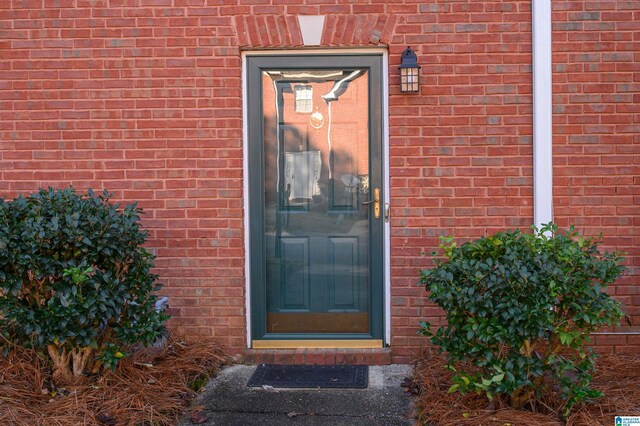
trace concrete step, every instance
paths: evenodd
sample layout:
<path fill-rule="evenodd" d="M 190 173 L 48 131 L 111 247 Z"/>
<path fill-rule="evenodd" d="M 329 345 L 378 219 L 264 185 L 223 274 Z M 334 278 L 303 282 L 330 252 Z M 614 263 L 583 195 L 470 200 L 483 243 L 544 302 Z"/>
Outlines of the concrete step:
<path fill-rule="evenodd" d="M 209 426 L 218 425 L 230 426 L 241 425 L 316 425 L 373 426 L 382 425 L 401 426 L 414 424 L 411 412 L 411 399 L 400 386 L 403 379 L 411 374 L 411 366 L 403 365 L 371 366 L 369 370 L 369 385 L 367 389 L 274 389 L 250 388 L 245 385 L 257 367 L 245 365 L 235 365 L 223 369 L 209 383 L 194 405 L 203 407 L 203 415 L 209 419 L 204 424 Z M 192 424 L 187 415 L 180 424 L 184 426 Z"/>

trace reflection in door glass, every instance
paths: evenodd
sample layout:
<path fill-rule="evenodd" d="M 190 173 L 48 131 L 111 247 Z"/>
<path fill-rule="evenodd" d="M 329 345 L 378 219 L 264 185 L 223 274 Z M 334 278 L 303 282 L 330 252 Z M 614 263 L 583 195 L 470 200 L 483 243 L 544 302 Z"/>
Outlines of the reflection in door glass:
<path fill-rule="evenodd" d="M 369 125 L 368 72 L 360 69 L 333 70 L 265 71 L 262 75 L 264 134 L 264 197 L 267 304 L 267 333 L 370 333 L 369 225 L 370 207 L 362 203 L 369 200 Z"/>

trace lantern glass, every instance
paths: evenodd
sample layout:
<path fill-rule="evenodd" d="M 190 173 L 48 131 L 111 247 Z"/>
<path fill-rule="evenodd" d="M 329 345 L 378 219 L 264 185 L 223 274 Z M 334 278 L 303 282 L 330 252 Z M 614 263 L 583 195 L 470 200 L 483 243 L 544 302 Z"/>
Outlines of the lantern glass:
<path fill-rule="evenodd" d="M 419 74 L 418 76 L 419 69 L 414 67 L 408 68 L 400 68 L 401 84 L 401 92 L 406 93 L 415 92 L 419 92 Z"/>

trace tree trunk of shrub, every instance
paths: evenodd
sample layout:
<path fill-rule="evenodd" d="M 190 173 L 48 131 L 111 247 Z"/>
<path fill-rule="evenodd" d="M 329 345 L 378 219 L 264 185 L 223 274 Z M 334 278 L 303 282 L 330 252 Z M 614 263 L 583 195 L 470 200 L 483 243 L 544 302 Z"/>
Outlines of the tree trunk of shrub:
<path fill-rule="evenodd" d="M 65 348 L 59 349 L 54 343 L 47 346 L 49 356 L 53 363 L 53 378 L 56 384 L 64 384 L 77 383 L 84 373 L 89 372 L 93 373 L 97 364 L 97 370 L 101 366 L 94 361 L 95 349 L 88 347 L 70 350 Z"/>
<path fill-rule="evenodd" d="M 53 378 L 56 383 L 61 384 L 71 383 L 74 377 L 70 367 L 70 362 L 71 354 L 65 349 L 59 351 L 58 347 L 53 344 L 49 344 L 47 348 L 49 356 L 53 362 L 54 366 L 53 373 Z"/>
<path fill-rule="evenodd" d="M 524 386 L 517 389 L 511 393 L 510 398 L 511 406 L 517 409 L 522 409 L 526 404 L 530 402 L 534 393 L 531 386 Z"/>
<path fill-rule="evenodd" d="M 78 349 L 74 349 L 72 353 L 73 375 L 75 379 L 79 378 L 82 374 L 92 367 L 94 356 L 94 349 L 89 347 Z"/>

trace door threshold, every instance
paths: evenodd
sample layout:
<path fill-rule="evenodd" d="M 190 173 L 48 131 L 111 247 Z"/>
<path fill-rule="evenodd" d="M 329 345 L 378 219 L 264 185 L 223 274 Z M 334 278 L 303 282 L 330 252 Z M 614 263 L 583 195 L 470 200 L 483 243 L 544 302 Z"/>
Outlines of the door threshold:
<path fill-rule="evenodd" d="M 337 349 L 341 348 L 362 349 L 376 349 L 383 348 L 383 341 L 371 339 L 367 340 L 363 339 L 341 340 L 343 339 L 333 339 L 329 340 L 252 340 L 252 349 Z"/>

